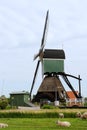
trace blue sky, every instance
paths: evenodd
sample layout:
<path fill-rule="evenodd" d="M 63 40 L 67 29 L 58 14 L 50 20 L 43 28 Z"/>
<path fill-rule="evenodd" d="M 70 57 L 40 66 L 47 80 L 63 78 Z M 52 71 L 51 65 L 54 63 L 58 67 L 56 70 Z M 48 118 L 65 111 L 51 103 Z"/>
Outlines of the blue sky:
<path fill-rule="evenodd" d="M 41 42 L 46 13 L 49 8 L 49 26 L 45 48 L 57 48 L 55 49 L 63 48 L 65 51 L 66 56 L 65 65 L 65 72 L 76 76 L 80 75 L 82 79 L 81 86 L 82 84 L 82 94 L 83 96 L 87 96 L 87 45 L 87 1 L 85 0 L 60 0 L 36 0 L 38 1 L 30 0 L 14 0 L 16 1 L 8 0 L 2 0 L 4 1 L 0 1 L 0 95 L 5 94 L 3 95 L 9 96 L 9 92 L 10 93 L 14 91 L 23 91 L 21 90 L 29 91 L 32 83 L 34 71 L 38 60 L 34 61 L 33 62 L 33 58 L 34 54 L 38 52 Z M 36 92 L 41 82 L 41 66 L 39 69 L 33 93 L 37 93 Z M 73 81 L 75 88 L 78 89 L 78 87 L 77 82 L 76 85 L 74 81 Z"/>

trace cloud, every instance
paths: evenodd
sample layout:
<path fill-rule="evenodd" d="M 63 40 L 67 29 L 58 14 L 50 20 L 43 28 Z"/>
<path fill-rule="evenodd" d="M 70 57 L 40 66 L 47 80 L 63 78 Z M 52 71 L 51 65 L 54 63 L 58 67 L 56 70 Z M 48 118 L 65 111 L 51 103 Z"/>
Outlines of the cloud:
<path fill-rule="evenodd" d="M 47 37 L 46 44 L 45 48 L 62 48 L 62 43 L 66 54 L 66 67 L 68 64 L 68 69 L 70 68 L 72 74 L 73 71 L 73 74 L 81 73 L 84 78 L 86 74 L 87 59 L 86 57 L 87 47 L 86 49 L 87 38 L 87 18 L 86 14 L 87 10 L 86 4 L 87 6 L 87 1 L 85 0 L 84 1 L 80 0 L 72 1 L 74 0 L 60 0 L 62 1 L 54 0 L 55 1 L 46 0 L 42 1 L 40 0 L 34 1 L 36 0 L 29 1 L 31 0 L 14 0 L 16 1 L 8 0 L 2 0 L 4 1 L 0 1 L 0 73 L 0 78 L 11 79 L 11 80 L 15 79 L 19 80 L 24 79 L 24 80 L 29 79 L 29 83 L 32 83 L 31 82 L 36 65 L 37 61 L 33 62 L 33 57 L 34 53 L 37 53 L 40 46 L 42 37 L 45 19 L 46 15 L 46 12 L 49 8 L 49 25 Z M 37 79 L 37 85 L 39 82 L 38 77 Z M 41 77 L 40 72 L 39 73 L 39 77 Z"/>
<path fill-rule="evenodd" d="M 26 47 L 26 43 L 28 45 L 27 43 L 29 43 L 29 44 L 33 42 L 33 39 L 36 39 L 36 36 L 33 30 L 32 29 L 31 25 L 31 21 L 24 16 L 21 16 L 23 15 L 17 12 L 17 11 L 12 9 L 5 6 L 3 7 L 2 5 L 0 8 L 0 20 L 1 18 L 0 25 L 0 34 L 1 38 L 0 41 L 1 39 L 0 46 L 1 48 L 6 47 L 17 47 L 18 45 L 18 48 L 21 44 L 21 43 L 25 45 Z"/>
<path fill-rule="evenodd" d="M 46 10 L 49 8 L 46 9 L 45 8 L 46 3 L 44 1 L 43 4 L 44 5 L 41 10 L 41 7 L 40 9 L 38 3 L 42 3 L 38 0 L 38 1 L 33 3 L 33 2 L 23 1 L 22 2 L 18 1 L 16 1 L 12 3 L 11 1 L 9 2 L 3 3 L 0 8 L 0 19 L 1 19 L 0 23 L 1 23 L 0 30 L 1 40 L 0 44 L 1 48 L 5 48 L 6 47 L 10 48 L 19 47 L 28 47 L 32 44 L 37 43 L 36 45 L 41 41 L 43 30 L 46 11 L 45 11 L 43 12 L 44 9 Z M 58 1 L 56 5 L 56 0 L 54 1 L 55 9 L 56 10 L 54 10 L 52 6 L 53 2 L 52 1 L 49 7 L 50 9 L 50 18 L 48 34 L 47 41 L 49 43 L 57 42 L 67 38 L 68 37 L 74 37 L 74 35 L 80 35 L 84 33 L 87 34 L 87 25 L 86 27 L 87 20 L 85 14 L 85 8 L 83 8 L 84 3 L 81 3 L 81 1 L 71 2 L 73 1 L 69 2 L 68 0 L 62 4 L 63 1 L 59 2 Z M 49 1 L 47 1 L 47 6 L 49 5 Z M 31 11 L 27 8 L 31 7 Z M 77 4 L 78 6 L 78 7 L 76 6 Z M 56 7 L 58 6 L 59 8 Z"/>

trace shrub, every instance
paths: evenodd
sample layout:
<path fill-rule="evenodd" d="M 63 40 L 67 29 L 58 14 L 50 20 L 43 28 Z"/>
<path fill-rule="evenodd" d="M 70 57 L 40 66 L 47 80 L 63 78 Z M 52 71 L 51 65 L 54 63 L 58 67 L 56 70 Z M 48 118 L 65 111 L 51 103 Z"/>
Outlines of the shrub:
<path fill-rule="evenodd" d="M 54 106 L 46 104 L 41 107 L 43 109 L 54 109 Z"/>
<path fill-rule="evenodd" d="M 86 103 L 85 101 L 84 106 L 87 107 L 87 102 Z"/>
<path fill-rule="evenodd" d="M 8 101 L 6 97 L 5 96 L 1 96 L 0 99 L 0 107 L 1 109 L 5 109 L 7 107 L 8 103 Z"/>

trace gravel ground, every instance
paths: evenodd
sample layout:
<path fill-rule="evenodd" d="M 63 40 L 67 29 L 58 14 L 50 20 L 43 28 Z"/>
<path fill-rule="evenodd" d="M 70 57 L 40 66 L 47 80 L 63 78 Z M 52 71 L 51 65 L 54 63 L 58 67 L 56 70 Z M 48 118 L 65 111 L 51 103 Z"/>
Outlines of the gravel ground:
<path fill-rule="evenodd" d="M 39 106 L 29 107 L 20 107 L 19 105 L 18 109 L 23 110 L 40 110 L 40 107 Z"/>

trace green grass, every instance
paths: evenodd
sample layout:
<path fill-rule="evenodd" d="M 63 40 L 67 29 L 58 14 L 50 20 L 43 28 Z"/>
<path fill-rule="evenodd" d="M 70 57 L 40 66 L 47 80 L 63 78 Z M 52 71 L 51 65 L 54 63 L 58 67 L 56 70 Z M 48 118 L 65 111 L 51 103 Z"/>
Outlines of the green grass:
<path fill-rule="evenodd" d="M 1 118 L 0 120 L 0 124 L 1 122 L 3 123 L 7 123 L 8 125 L 8 127 L 7 128 L 3 128 L 1 129 L 10 130 L 87 130 L 87 120 L 83 120 L 76 118 L 67 118 L 61 119 L 59 120 L 65 121 L 65 120 L 70 122 L 71 124 L 71 126 L 69 128 L 61 127 L 56 124 L 56 120 L 57 122 L 58 118 Z"/>

